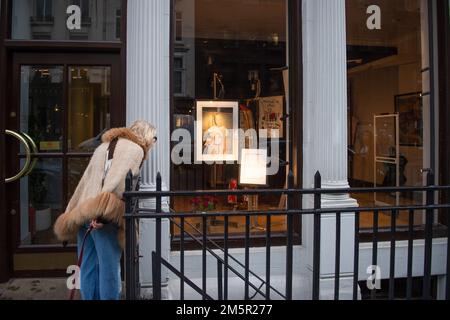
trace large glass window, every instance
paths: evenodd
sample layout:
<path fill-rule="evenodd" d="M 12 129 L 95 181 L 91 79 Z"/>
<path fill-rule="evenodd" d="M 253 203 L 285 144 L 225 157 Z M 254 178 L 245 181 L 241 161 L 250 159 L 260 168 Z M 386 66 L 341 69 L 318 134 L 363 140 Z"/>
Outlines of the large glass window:
<path fill-rule="evenodd" d="M 349 170 L 350 182 L 353 187 L 362 186 L 423 186 L 425 181 L 422 169 L 431 167 L 430 154 L 435 151 L 430 149 L 434 135 L 430 120 L 430 65 L 428 55 L 428 14 L 427 1 L 415 0 L 394 1 L 388 0 L 367 1 L 363 0 L 347 0 L 348 87 L 349 131 Z M 362 206 L 405 205 L 421 205 L 424 201 L 423 192 L 411 193 L 389 193 L 372 196 L 354 195 Z M 397 224 L 400 228 L 408 225 L 408 212 L 400 212 L 397 216 Z M 372 229 L 373 224 L 372 215 L 362 215 L 362 228 Z M 381 213 L 379 224 L 381 228 L 390 226 L 390 212 L 385 215 Z M 414 225 L 422 225 L 424 221 L 422 213 L 416 213 Z"/>
<path fill-rule="evenodd" d="M 174 29 L 173 94 L 172 127 L 174 132 L 187 133 L 192 139 L 173 143 L 173 148 L 183 146 L 184 161 L 180 164 L 172 161 L 172 176 L 171 187 L 175 190 L 196 190 L 262 188 L 283 188 L 286 184 L 288 156 L 287 147 L 289 139 L 285 116 L 288 107 L 286 100 L 287 89 L 285 85 L 288 75 L 285 69 L 287 62 L 287 0 L 257 1 L 229 0 L 176 0 L 173 21 Z M 197 212 L 200 218 L 189 219 L 187 229 L 202 228 L 202 211 L 265 210 L 283 208 L 286 200 L 279 196 L 262 196 L 258 199 L 243 197 L 220 197 L 180 198 L 172 200 L 172 208 L 179 212 Z M 245 217 L 230 218 L 230 234 L 237 237 L 245 231 Z M 207 230 L 210 235 L 221 237 L 224 232 L 223 221 L 219 218 L 208 221 Z M 284 217 L 272 217 L 272 232 L 283 234 L 286 229 Z M 251 233 L 256 234 L 263 231 L 266 224 L 265 218 L 252 221 Z M 249 163 L 255 167 L 260 164 L 260 171 L 249 172 Z M 243 136 L 246 131 L 248 135 L 243 144 L 238 141 Z M 180 235 L 177 227 L 173 229 L 174 236 Z M 254 137 L 247 132 L 255 132 Z M 243 152 L 243 148 L 252 150 Z M 241 135 L 234 134 L 241 130 Z"/>
<path fill-rule="evenodd" d="M 120 29 L 121 0 L 107 0 L 103 1 L 91 0 L 70 0 L 66 1 L 58 0 L 12 0 L 12 39 L 23 40 L 69 40 L 92 41 L 116 41 L 120 40 L 120 33 L 116 32 Z"/>

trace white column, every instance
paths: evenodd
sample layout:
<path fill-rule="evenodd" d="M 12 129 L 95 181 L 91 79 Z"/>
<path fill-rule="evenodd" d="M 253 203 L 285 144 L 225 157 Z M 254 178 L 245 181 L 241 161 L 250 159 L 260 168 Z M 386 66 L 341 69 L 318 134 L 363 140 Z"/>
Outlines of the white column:
<path fill-rule="evenodd" d="M 323 188 L 349 188 L 348 176 L 347 109 L 346 19 L 345 10 L 345 0 L 303 0 L 304 87 L 304 144 L 303 148 L 304 156 L 304 187 L 309 188 L 313 187 L 315 173 L 320 170 Z M 322 216 L 321 259 L 321 277 L 325 279 L 334 275 L 335 253 L 335 240 L 336 220 L 334 214 Z M 354 214 L 344 214 L 342 218 L 341 270 L 342 274 L 349 274 L 353 269 L 354 219 Z M 347 194 L 322 197 L 322 208 L 332 208 L 357 207 L 358 203 Z M 307 266 L 311 271 L 313 248 L 313 217 L 305 217 L 303 223 L 303 241 L 308 253 L 308 261 Z M 333 283 L 324 280 L 321 284 L 321 298 L 332 296 Z M 311 198 L 305 198 L 304 207 L 312 207 Z M 352 280 L 345 282 L 345 276 L 341 285 L 347 287 Z"/>
<path fill-rule="evenodd" d="M 130 124 L 137 120 L 147 120 L 157 128 L 158 142 L 155 148 L 151 151 L 149 160 L 145 162 L 142 174 L 141 190 L 155 190 L 156 176 L 159 171 L 162 175 L 163 189 L 168 189 L 170 181 L 170 131 L 169 76 L 170 68 L 169 57 L 170 35 L 170 1 L 164 0 L 128 0 L 127 15 L 127 123 Z M 154 249 L 155 242 L 154 221 L 146 220 L 140 223 L 140 250 L 142 256 L 140 266 L 140 277 L 141 285 L 144 289 L 151 286 L 151 253 Z M 162 257 L 168 259 L 170 251 L 169 221 L 163 221 Z M 154 208 L 156 203 L 152 200 L 141 203 L 143 207 Z M 166 202 L 162 209 L 169 210 Z M 163 283 L 165 274 L 163 273 Z"/>

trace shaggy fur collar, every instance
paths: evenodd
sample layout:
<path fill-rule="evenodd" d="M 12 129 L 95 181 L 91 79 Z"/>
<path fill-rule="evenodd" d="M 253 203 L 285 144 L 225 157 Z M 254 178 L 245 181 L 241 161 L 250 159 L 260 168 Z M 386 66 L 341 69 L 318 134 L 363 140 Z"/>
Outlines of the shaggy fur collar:
<path fill-rule="evenodd" d="M 147 159 L 148 148 L 144 140 L 136 135 L 134 132 L 127 128 L 115 128 L 106 132 L 102 137 L 102 142 L 105 143 L 109 143 L 113 140 L 117 138 L 123 138 L 128 140 L 138 145 L 143 149 L 144 153 L 144 159 Z"/>

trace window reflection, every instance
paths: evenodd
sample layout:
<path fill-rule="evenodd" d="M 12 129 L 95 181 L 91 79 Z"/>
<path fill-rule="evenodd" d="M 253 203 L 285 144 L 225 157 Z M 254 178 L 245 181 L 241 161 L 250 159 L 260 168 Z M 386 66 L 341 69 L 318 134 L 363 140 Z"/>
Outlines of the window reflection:
<path fill-rule="evenodd" d="M 58 159 L 43 159 L 38 161 L 34 169 L 30 175 L 20 180 L 21 198 L 20 196 L 21 208 L 20 214 L 21 220 L 20 228 L 21 242 L 22 245 L 50 245 L 59 243 L 59 241 L 55 238 L 52 227 L 57 218 L 62 211 L 63 205 L 62 182 L 62 160 Z"/>
<path fill-rule="evenodd" d="M 110 127 L 110 117 L 111 89 L 110 87 L 111 67 L 69 67 L 69 127 L 68 142 L 70 151 L 83 152 L 93 152 L 101 143 L 102 134 Z"/>
<path fill-rule="evenodd" d="M 48 21 L 53 21 L 53 0 L 37 0 L 36 2 L 36 6 L 35 21 L 43 21 L 41 22 Z"/>
<path fill-rule="evenodd" d="M 64 1 L 60 0 L 56 1 L 50 0 L 13 0 L 12 21 L 12 39 L 29 40 L 73 40 L 96 41 L 115 41 L 120 40 L 120 32 L 116 32 L 121 29 L 121 0 L 107 0 L 103 1 L 93 0 L 72 0 Z M 73 13 L 67 13 L 68 7 L 74 5 L 79 7 L 81 16 L 80 19 L 81 24 L 79 29 L 68 29 L 67 23 Z"/>
<path fill-rule="evenodd" d="M 36 163 L 28 176 L 20 180 L 20 242 L 22 246 L 37 245 L 56 245 L 61 244 L 55 239 L 52 227 L 55 220 L 65 210 L 66 200 L 70 199 L 83 174 L 92 153 L 101 143 L 101 136 L 110 126 L 111 82 L 111 67 L 81 66 L 59 66 L 22 65 L 20 71 L 20 132 L 27 133 L 36 145 Z M 67 88 L 68 109 L 63 105 L 65 88 Z M 21 168 L 24 164 L 24 150 L 21 149 Z M 66 120 L 68 124 L 65 135 L 63 124 Z M 71 153 L 86 153 L 85 158 Z"/>
<path fill-rule="evenodd" d="M 74 0 L 73 3 L 75 5 L 79 6 L 81 10 L 82 18 L 83 19 L 86 21 L 90 20 L 90 1 L 88 0 Z"/>
<path fill-rule="evenodd" d="M 62 123 L 63 111 L 63 82 L 64 68 L 57 66 L 53 67 L 43 66 L 21 66 L 21 94 L 20 103 L 21 107 L 20 114 L 21 123 L 20 125 L 21 131 L 29 134 L 36 144 L 40 152 L 57 152 L 63 149 L 62 143 L 63 127 Z"/>

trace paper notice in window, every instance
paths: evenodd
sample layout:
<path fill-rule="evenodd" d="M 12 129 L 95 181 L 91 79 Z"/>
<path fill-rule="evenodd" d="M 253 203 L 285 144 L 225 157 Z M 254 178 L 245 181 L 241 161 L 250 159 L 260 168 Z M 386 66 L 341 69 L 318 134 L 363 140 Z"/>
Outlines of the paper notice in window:
<path fill-rule="evenodd" d="M 268 130 L 268 138 L 283 138 L 284 136 L 283 120 L 284 118 L 283 114 L 284 110 L 284 96 L 276 96 L 274 97 L 265 97 L 259 99 L 259 130 Z"/>

